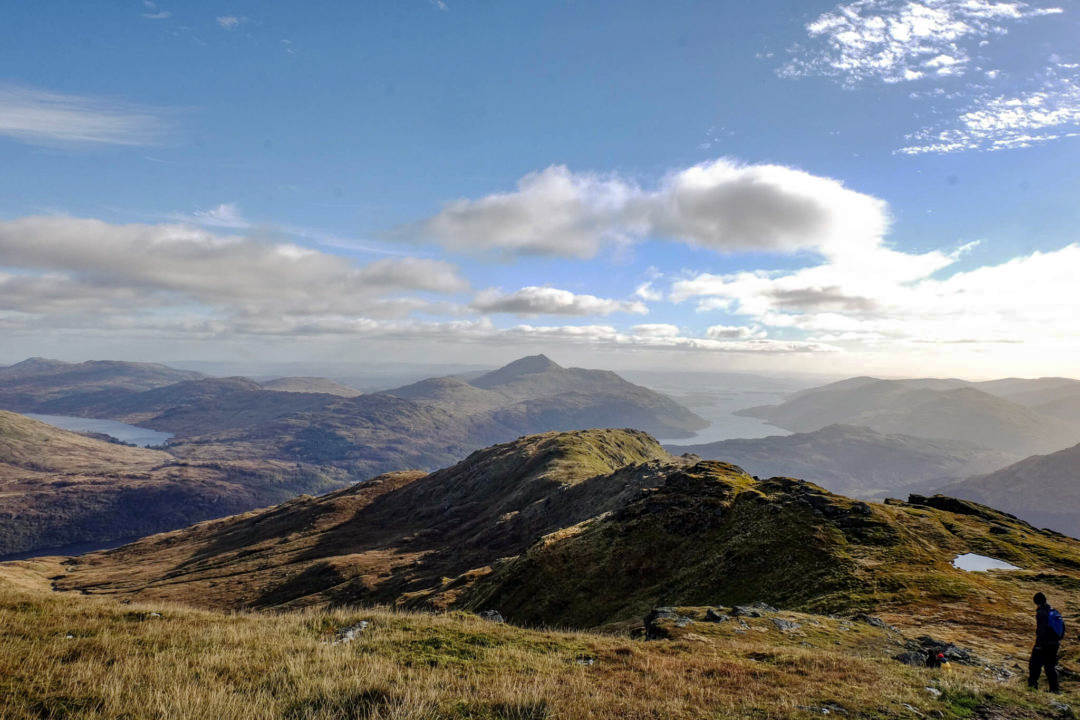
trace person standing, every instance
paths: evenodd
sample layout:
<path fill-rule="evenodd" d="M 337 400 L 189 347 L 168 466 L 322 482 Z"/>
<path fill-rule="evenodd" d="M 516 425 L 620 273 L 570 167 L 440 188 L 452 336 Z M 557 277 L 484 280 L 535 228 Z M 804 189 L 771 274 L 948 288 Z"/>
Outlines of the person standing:
<path fill-rule="evenodd" d="M 1041 592 L 1037 592 L 1033 599 L 1037 606 L 1036 615 L 1036 639 L 1029 663 L 1029 671 L 1028 684 L 1030 688 L 1037 689 L 1040 672 L 1045 669 L 1050 692 L 1055 693 L 1059 692 L 1058 677 L 1056 667 L 1060 643 L 1059 626 L 1063 629 L 1059 614 L 1048 604 L 1045 595 Z M 1052 613 L 1057 616 L 1054 620 L 1050 619 Z"/>

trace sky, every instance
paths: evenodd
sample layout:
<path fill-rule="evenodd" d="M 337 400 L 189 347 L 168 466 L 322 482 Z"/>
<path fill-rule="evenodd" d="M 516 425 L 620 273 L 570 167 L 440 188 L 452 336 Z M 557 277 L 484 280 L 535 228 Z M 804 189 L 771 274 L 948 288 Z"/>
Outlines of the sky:
<path fill-rule="evenodd" d="M 502 363 L 535 352 L 587 367 L 986 377 L 1077 375 L 1080 321 L 1080 1 L 898 0 L 716 2 L 395 0 L 381 3 L 126 0 L 9 3 L 0 37 L 0 364 L 36 355 L 65 359 Z"/>

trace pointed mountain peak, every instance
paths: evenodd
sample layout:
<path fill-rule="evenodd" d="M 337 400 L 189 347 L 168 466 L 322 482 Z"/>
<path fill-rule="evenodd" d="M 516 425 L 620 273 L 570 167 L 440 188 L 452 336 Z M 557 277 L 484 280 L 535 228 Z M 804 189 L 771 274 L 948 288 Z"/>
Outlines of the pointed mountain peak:
<path fill-rule="evenodd" d="M 515 381 L 527 375 L 532 375 L 555 371 L 561 371 L 563 368 L 542 354 L 520 358 L 499 369 L 482 376 L 470 383 L 477 387 L 489 388 Z"/>

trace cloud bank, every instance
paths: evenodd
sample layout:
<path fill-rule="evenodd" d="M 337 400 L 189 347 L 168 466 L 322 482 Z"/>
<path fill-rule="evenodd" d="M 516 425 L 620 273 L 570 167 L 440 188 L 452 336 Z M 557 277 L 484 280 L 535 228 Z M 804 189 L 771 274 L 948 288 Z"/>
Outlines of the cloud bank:
<path fill-rule="evenodd" d="M 460 252 L 591 258 L 607 246 L 637 242 L 647 238 L 668 239 L 722 252 L 818 250 L 829 252 L 845 245 L 873 242 L 885 233 L 889 222 L 885 202 L 845 188 L 841 182 L 777 165 L 741 165 L 725 158 L 670 173 L 651 191 L 619 176 L 575 173 L 564 166 L 553 166 L 520 179 L 515 191 L 456 201 L 417 226 L 397 230 Z"/>
<path fill-rule="evenodd" d="M 61 313 L 77 323 L 104 315 L 163 319 L 184 315 L 211 318 L 255 331 L 287 330 L 299 320 L 321 317 L 401 317 L 431 304 L 415 296 L 401 297 L 402 293 L 452 294 L 467 291 L 469 286 L 452 264 L 444 261 L 409 257 L 386 259 L 359 266 L 346 259 L 290 243 L 267 242 L 248 236 L 224 236 L 183 225 L 113 225 L 96 220 L 64 217 L 30 217 L 0 223 L 0 310 L 34 317 Z"/>

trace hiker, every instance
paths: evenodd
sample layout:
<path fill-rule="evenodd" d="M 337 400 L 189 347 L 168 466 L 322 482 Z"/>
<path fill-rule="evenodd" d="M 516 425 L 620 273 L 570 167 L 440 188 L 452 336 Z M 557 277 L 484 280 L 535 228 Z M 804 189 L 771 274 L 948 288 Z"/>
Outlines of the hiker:
<path fill-rule="evenodd" d="M 1045 669 L 1050 692 L 1059 693 L 1058 677 L 1056 667 L 1060 642 L 1064 632 L 1064 623 L 1060 614 L 1048 604 L 1045 595 L 1041 592 L 1037 592 L 1033 599 L 1037 606 L 1036 617 L 1036 639 L 1029 663 L 1029 673 L 1028 684 L 1031 689 L 1037 689 L 1039 676 L 1042 669 Z"/>

